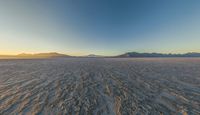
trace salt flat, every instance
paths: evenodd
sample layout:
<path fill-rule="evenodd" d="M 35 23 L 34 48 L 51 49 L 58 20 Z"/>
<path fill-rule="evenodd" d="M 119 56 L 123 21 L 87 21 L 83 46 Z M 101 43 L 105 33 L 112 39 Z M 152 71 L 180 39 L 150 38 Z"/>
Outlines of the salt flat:
<path fill-rule="evenodd" d="M 166 115 L 179 114 L 200 115 L 200 58 L 135 58 L 66 58 L 64 59 L 48 59 L 4 60 L 0 60 L 0 115 L 7 115 L 17 114 L 25 115 L 36 114 L 41 115 L 45 114 L 50 115 L 119 115 L 148 115 L 158 115 L 162 114 Z"/>

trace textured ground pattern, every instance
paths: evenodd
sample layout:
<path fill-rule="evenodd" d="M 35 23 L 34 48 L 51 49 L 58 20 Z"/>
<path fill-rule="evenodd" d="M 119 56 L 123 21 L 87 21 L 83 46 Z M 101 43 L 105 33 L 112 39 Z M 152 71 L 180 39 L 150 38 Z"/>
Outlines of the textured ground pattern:
<path fill-rule="evenodd" d="M 47 59 L 25 60 L 0 60 L 0 115 L 33 115 L 31 114 L 40 115 L 46 114 L 49 115 L 183 115 L 200 115 L 200 59 L 195 58 L 191 59 L 183 58 L 168 58 L 158 59 L 148 58 L 144 59 L 98 58 L 67 58 L 65 59 Z"/>

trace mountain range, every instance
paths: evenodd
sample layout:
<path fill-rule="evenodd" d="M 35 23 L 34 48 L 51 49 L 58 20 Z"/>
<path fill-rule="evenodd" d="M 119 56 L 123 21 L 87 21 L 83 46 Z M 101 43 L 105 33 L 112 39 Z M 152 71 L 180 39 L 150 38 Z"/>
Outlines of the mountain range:
<path fill-rule="evenodd" d="M 51 52 L 49 53 L 42 53 L 30 54 L 24 53 L 16 55 L 0 55 L 0 58 L 10 58 L 8 59 L 13 58 L 60 58 L 71 57 L 73 57 L 68 55 L 55 52 Z"/>
<path fill-rule="evenodd" d="M 168 53 L 170 54 L 156 53 L 143 53 L 133 52 L 129 52 L 121 55 L 115 56 L 118 57 L 124 57 L 124 58 L 128 57 L 126 58 L 131 57 L 200 57 L 200 53 L 193 52 L 189 53 L 179 54 L 174 54 Z"/>
<path fill-rule="evenodd" d="M 92 54 L 84 56 L 72 56 L 68 55 L 55 52 L 52 52 L 48 53 L 42 53 L 30 54 L 24 53 L 16 55 L 0 55 L 0 59 L 10 59 L 15 58 L 13 59 L 17 58 L 24 59 L 29 58 L 27 59 L 32 58 L 60 58 L 77 57 L 90 57 L 88 58 L 95 57 L 93 58 L 98 57 L 116 58 L 135 58 L 156 57 L 200 57 L 200 53 L 193 52 L 189 53 L 179 54 L 174 54 L 168 53 L 170 54 L 158 53 L 144 53 L 132 52 L 128 52 L 120 55 L 114 56 L 103 56 Z"/>

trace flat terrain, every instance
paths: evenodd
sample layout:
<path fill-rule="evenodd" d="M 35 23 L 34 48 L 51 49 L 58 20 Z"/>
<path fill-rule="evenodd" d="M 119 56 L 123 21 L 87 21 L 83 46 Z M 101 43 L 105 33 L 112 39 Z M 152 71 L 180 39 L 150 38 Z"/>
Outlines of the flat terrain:
<path fill-rule="evenodd" d="M 149 114 L 154 115 L 169 115 L 173 114 L 178 115 L 200 115 L 200 58 L 136 58 L 138 59 L 124 58 L 67 58 L 65 59 L 57 59 L 13 60 L 0 60 L 0 115 L 5 115 L 20 114 L 25 115 L 36 114 L 41 115 L 45 114 L 52 115 L 121 115 L 145 115 Z"/>

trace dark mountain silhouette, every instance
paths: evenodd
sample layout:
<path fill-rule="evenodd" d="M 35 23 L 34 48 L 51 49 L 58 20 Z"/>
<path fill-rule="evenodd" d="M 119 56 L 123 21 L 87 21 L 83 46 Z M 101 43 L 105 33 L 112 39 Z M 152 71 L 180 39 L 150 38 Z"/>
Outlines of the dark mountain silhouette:
<path fill-rule="evenodd" d="M 54 52 L 49 52 L 51 53 L 44 53 L 30 54 L 24 53 L 16 55 L 0 55 L 0 58 L 59 58 L 72 57 L 68 55 L 67 55 Z"/>
<path fill-rule="evenodd" d="M 193 52 L 189 53 L 181 54 L 174 54 L 168 53 L 170 54 L 158 53 L 143 53 L 133 52 L 129 52 L 116 56 L 103 56 L 91 54 L 86 56 L 71 56 L 64 54 L 53 52 L 49 52 L 51 53 L 44 53 L 30 54 L 24 53 L 16 55 L 0 55 L 0 59 L 21 59 L 28 58 L 26 59 L 33 58 L 59 58 L 76 57 L 92 57 L 97 58 L 95 57 L 114 58 L 132 58 L 153 57 L 200 57 L 200 53 Z"/>
<path fill-rule="evenodd" d="M 88 55 L 84 57 L 104 57 L 100 55 L 91 54 Z"/>
<path fill-rule="evenodd" d="M 16 55 L 19 57 L 69 57 L 69 55 L 62 54 L 54 52 L 49 52 L 51 53 L 42 53 L 32 54 L 28 54 L 24 53 Z"/>
<path fill-rule="evenodd" d="M 143 53 L 133 52 L 129 52 L 121 55 L 115 56 L 118 57 L 200 57 L 200 53 L 190 52 L 192 53 L 178 54 L 174 54 L 168 53 L 170 54 L 156 53 Z"/>

